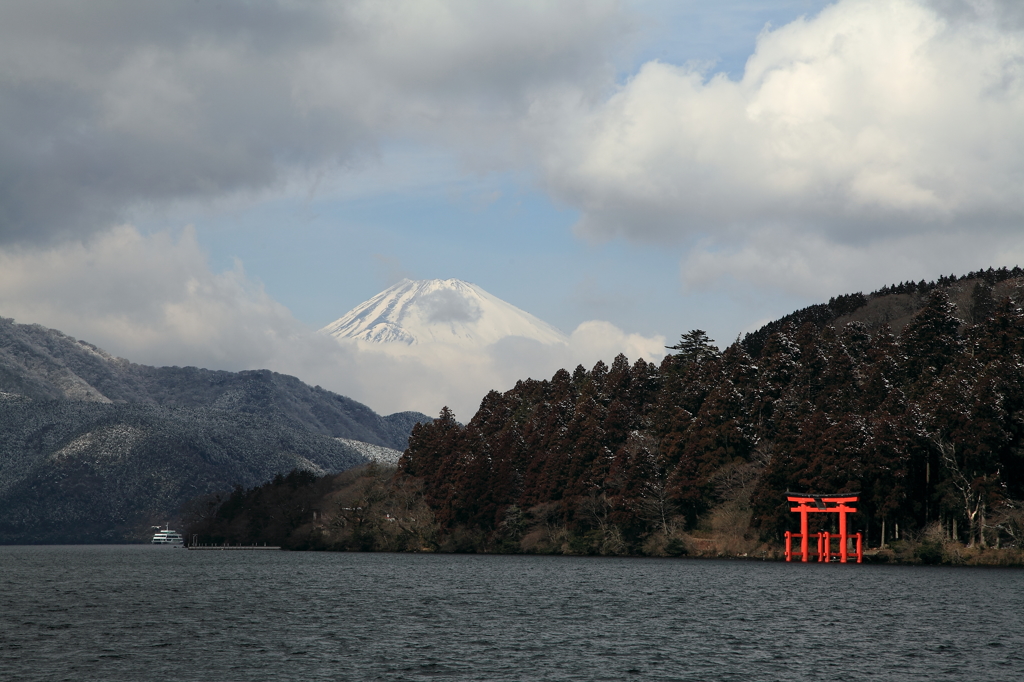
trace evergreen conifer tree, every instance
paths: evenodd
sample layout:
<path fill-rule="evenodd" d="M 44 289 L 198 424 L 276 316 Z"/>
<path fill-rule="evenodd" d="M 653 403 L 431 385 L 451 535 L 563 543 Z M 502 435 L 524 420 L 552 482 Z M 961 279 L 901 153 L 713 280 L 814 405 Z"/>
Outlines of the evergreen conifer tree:
<path fill-rule="evenodd" d="M 680 341 L 675 345 L 665 347 L 669 350 L 678 351 L 675 355 L 686 363 L 700 363 L 710 358 L 718 356 L 719 350 L 704 330 L 695 329 L 681 335 Z"/>

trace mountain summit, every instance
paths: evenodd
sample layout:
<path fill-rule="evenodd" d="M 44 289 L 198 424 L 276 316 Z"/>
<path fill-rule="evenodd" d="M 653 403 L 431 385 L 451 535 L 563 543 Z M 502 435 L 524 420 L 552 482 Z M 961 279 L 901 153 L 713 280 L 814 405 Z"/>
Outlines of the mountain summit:
<path fill-rule="evenodd" d="M 404 279 L 355 308 L 319 331 L 340 339 L 349 338 L 377 344 L 400 344 L 411 345 L 438 343 L 468 348 L 487 346 L 508 337 L 524 337 L 545 344 L 567 344 L 568 337 L 556 328 L 496 297 L 476 285 L 456 279 L 412 280 Z"/>

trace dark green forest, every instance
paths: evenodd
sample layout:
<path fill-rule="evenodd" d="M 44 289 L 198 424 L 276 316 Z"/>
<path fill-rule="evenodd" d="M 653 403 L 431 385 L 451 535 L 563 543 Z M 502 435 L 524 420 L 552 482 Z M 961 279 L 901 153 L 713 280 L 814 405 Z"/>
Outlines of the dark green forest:
<path fill-rule="evenodd" d="M 386 523 L 390 545 L 375 544 L 372 532 L 353 540 L 352 514 L 332 514 L 329 503 L 321 502 L 320 547 L 337 549 L 441 549 L 450 551 L 561 552 L 575 554 L 776 555 L 782 533 L 796 528 L 785 493 L 860 493 L 859 513 L 850 520 L 870 547 L 914 541 L 922 558 L 948 544 L 980 549 L 1021 547 L 1024 513 L 1024 312 L 1020 308 L 1022 279 L 1015 269 L 849 297 L 826 310 L 800 311 L 721 350 L 701 329 L 684 333 L 659 365 L 619 356 L 609 365 L 561 370 L 548 380 L 522 379 L 511 391 L 489 393 L 466 425 L 445 408 L 433 422 L 416 425 L 397 471 L 384 483 L 378 472 L 366 480 L 377 481 L 376 508 L 369 498 L 351 497 L 348 508 L 372 517 L 371 508 L 402 525 L 402 512 L 394 510 L 418 508 L 404 529 Z M 385 505 L 389 491 L 403 491 L 405 503 Z M 419 499 L 432 514 L 426 519 L 416 504 Z M 825 530 L 829 514 L 812 520 Z"/>

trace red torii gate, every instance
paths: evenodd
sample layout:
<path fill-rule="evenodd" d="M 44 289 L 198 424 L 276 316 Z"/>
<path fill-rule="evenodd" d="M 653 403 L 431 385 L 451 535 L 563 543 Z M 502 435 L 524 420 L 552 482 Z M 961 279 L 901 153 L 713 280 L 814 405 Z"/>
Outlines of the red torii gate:
<path fill-rule="evenodd" d="M 804 494 L 788 493 L 787 500 L 798 504 L 790 510 L 801 514 L 801 532 L 797 534 L 786 531 L 786 561 L 792 561 L 792 538 L 800 538 L 802 562 L 809 562 L 809 552 L 808 513 L 814 512 L 839 513 L 839 553 L 841 563 L 847 563 L 848 555 L 848 539 L 856 538 L 856 549 L 857 563 L 862 563 L 862 533 L 849 535 L 847 531 L 847 514 L 858 510 L 851 505 L 859 501 L 859 493 L 841 494 Z M 829 563 L 832 557 L 831 544 L 834 536 L 827 532 L 819 532 L 815 534 L 818 542 L 818 561 Z"/>

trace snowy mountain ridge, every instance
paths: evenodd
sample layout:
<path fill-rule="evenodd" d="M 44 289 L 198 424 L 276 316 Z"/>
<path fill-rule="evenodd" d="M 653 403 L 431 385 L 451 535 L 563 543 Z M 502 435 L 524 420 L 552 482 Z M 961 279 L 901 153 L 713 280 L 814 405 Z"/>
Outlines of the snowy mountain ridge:
<path fill-rule="evenodd" d="M 565 345 L 569 338 L 556 328 L 485 291 L 477 285 L 456 279 L 412 280 L 404 279 L 319 330 L 338 339 L 353 339 L 374 344 L 396 344 L 413 345 L 437 343 L 467 348 L 485 347 L 508 337 L 524 337 L 548 345 Z"/>

